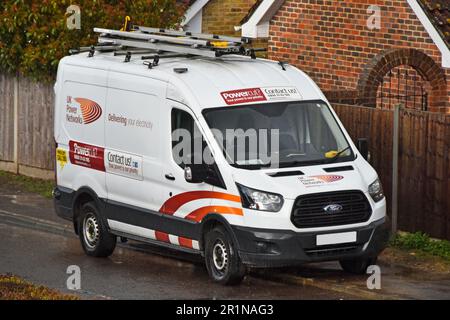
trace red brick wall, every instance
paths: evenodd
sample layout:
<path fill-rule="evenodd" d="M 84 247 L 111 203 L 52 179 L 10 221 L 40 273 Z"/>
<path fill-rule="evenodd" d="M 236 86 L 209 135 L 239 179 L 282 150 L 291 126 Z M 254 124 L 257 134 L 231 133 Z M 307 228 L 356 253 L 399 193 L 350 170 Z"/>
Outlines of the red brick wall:
<path fill-rule="evenodd" d="M 256 0 L 211 0 L 204 8 L 202 14 L 203 14 L 202 25 L 202 32 L 216 34 L 229 35 L 238 37 L 241 36 L 241 31 L 234 31 L 234 27 L 240 25 L 241 20 L 245 18 L 249 11 L 256 2 Z M 256 48 L 267 48 L 267 39 L 259 39 L 252 42 L 252 46 Z M 258 57 L 267 57 L 266 52 L 257 54 Z"/>
<path fill-rule="evenodd" d="M 299 67 L 311 76 L 332 100 L 339 100 L 343 97 L 351 100 L 360 95 L 358 84 L 366 71 L 365 67 L 384 52 L 398 48 L 420 50 L 434 60 L 436 67 L 427 76 L 435 88 L 430 94 L 430 111 L 450 111 L 450 69 L 441 69 L 441 54 L 409 5 L 406 0 L 381 1 L 377 0 L 336 0 L 332 1 L 320 0 L 287 0 L 271 21 L 269 45 L 269 58 L 277 60 L 283 60 Z M 381 30 L 371 30 L 366 26 L 370 14 L 366 12 L 369 5 L 378 5 L 381 9 Z M 437 81 L 433 73 L 440 73 L 443 78 Z M 423 70 L 429 70 L 433 66 L 424 66 Z M 405 60 L 406 64 L 411 60 Z"/>
<path fill-rule="evenodd" d="M 240 36 L 240 32 L 234 31 L 234 26 L 240 25 L 240 21 L 245 17 L 250 9 L 257 0 L 211 0 L 203 9 L 202 29 L 204 33 L 225 34 L 237 36 Z"/>

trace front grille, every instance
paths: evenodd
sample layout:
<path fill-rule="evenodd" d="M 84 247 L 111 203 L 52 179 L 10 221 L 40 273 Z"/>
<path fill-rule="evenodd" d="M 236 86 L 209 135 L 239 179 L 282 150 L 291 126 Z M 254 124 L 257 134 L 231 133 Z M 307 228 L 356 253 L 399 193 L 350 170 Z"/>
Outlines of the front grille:
<path fill-rule="evenodd" d="M 343 191 L 313 194 L 301 196 L 296 199 L 291 216 L 291 220 L 296 227 L 301 228 L 308 228 L 334 226 L 366 222 L 370 217 L 372 212 L 370 204 L 364 194 L 360 191 L 355 190 L 353 191 Z M 342 206 L 342 211 L 335 213 L 328 213 L 323 208 L 331 204 L 337 204 Z"/>

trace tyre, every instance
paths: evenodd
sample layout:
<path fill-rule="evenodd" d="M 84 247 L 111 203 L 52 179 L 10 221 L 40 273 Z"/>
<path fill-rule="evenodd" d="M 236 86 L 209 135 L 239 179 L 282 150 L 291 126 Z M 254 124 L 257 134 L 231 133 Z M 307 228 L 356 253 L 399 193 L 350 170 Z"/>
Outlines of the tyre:
<path fill-rule="evenodd" d="M 99 211 L 93 202 L 88 202 L 82 206 L 80 216 L 78 220 L 78 224 L 79 236 L 83 249 L 87 255 L 97 257 L 109 257 L 113 252 L 116 245 L 116 236 L 110 234 L 101 221 Z"/>
<path fill-rule="evenodd" d="M 341 266 L 343 270 L 349 273 L 356 274 L 365 274 L 369 266 L 372 265 L 376 264 L 377 258 L 378 257 L 360 257 L 362 258 L 349 259 L 341 260 L 339 261 Z"/>
<path fill-rule="evenodd" d="M 210 276 L 215 282 L 227 285 L 235 285 L 240 283 L 243 279 L 245 275 L 246 269 L 240 260 L 238 253 L 230 236 L 226 230 L 222 227 L 216 227 L 207 233 L 205 239 L 205 260 L 207 269 Z"/>

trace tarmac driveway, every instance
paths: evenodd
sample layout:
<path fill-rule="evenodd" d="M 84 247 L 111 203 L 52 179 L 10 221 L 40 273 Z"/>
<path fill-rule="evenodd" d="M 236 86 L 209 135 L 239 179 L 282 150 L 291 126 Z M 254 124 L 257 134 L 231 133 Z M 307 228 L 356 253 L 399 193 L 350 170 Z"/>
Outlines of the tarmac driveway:
<path fill-rule="evenodd" d="M 211 282 L 199 257 L 193 256 L 130 241 L 125 244 L 119 244 L 114 254 L 109 259 L 99 259 L 88 257 L 82 251 L 78 238 L 74 235 L 71 224 L 58 218 L 54 213 L 52 201 L 35 194 L 25 192 L 1 182 L 0 190 L 0 274 L 11 273 L 37 284 L 41 284 L 65 292 L 78 294 L 85 298 L 105 299 L 361 299 L 450 299 L 450 274 L 428 273 L 379 262 L 382 272 L 382 290 L 368 290 L 366 284 L 368 275 L 356 276 L 345 274 L 335 262 L 309 265 L 300 268 L 261 270 L 251 271 L 242 284 L 236 287 L 224 287 Z M 79 266 L 81 271 L 81 291 L 68 291 L 66 284 L 68 276 L 66 272 L 69 265 Z"/>

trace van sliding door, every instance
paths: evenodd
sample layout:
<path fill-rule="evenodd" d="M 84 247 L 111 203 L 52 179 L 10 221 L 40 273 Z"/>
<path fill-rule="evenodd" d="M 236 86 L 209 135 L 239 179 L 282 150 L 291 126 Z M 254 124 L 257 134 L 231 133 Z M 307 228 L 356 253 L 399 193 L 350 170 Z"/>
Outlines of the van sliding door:
<path fill-rule="evenodd" d="M 160 180 L 162 169 L 160 153 L 160 115 L 163 101 L 161 97 L 165 96 L 165 87 L 162 82 L 142 77 L 126 75 L 126 81 L 123 74 L 111 71 L 107 96 L 107 105 L 105 127 L 105 139 L 106 143 L 105 156 L 106 182 L 108 197 L 107 214 L 110 227 L 117 230 L 132 233 L 136 226 L 148 228 L 153 227 L 153 219 L 158 216 L 161 195 Z"/>

